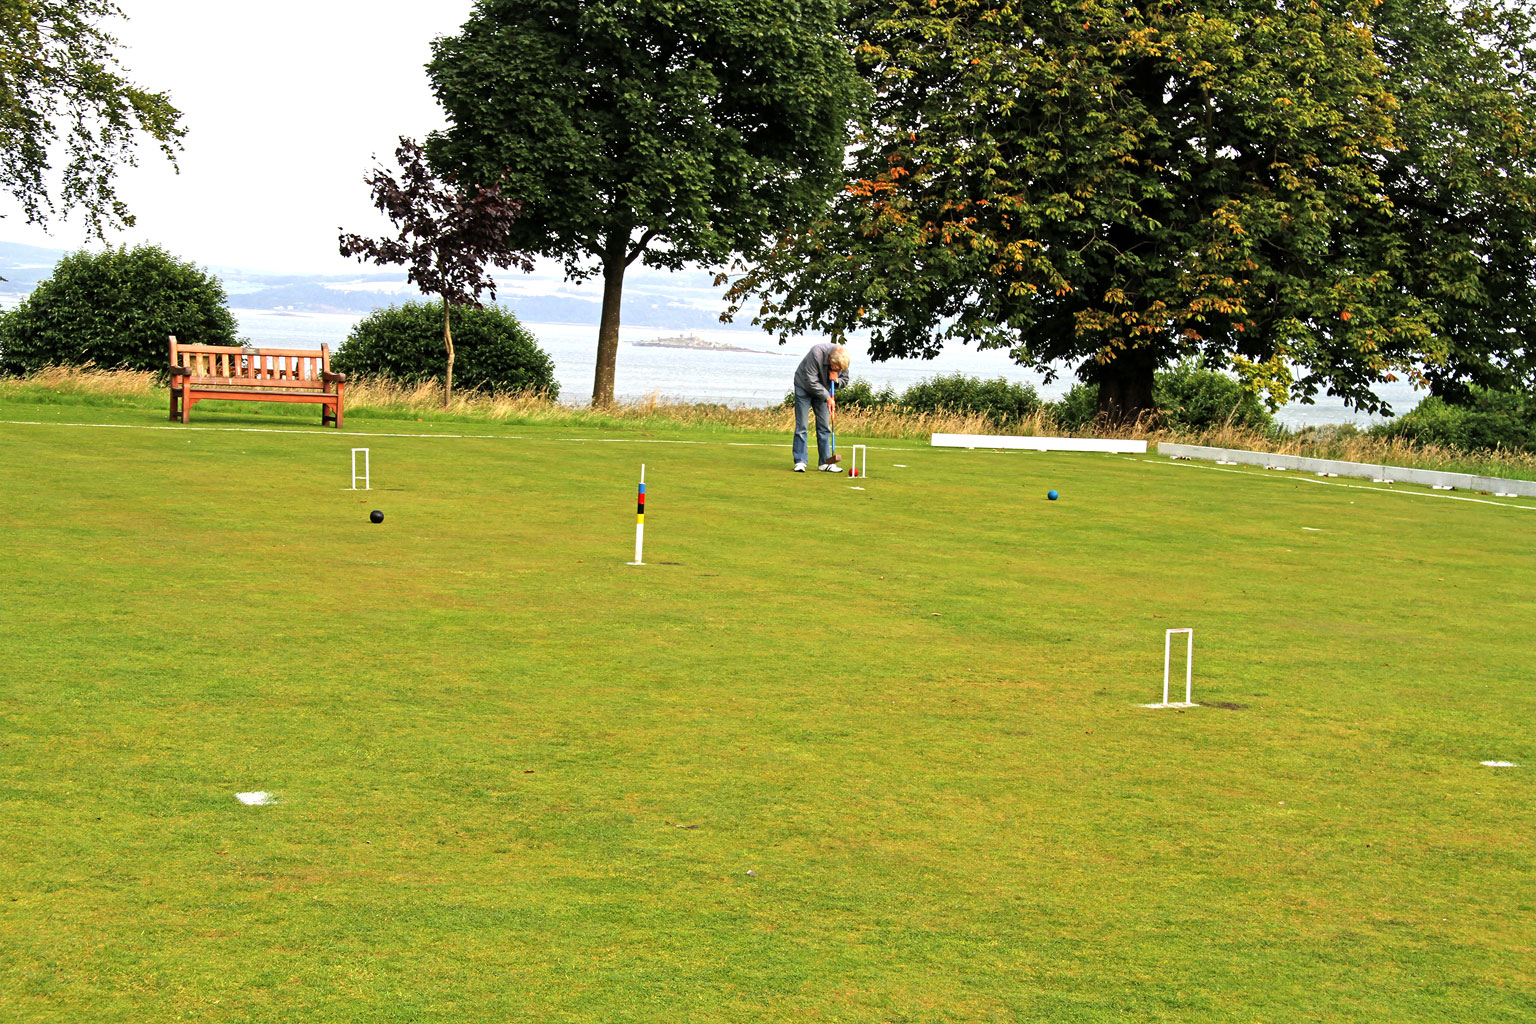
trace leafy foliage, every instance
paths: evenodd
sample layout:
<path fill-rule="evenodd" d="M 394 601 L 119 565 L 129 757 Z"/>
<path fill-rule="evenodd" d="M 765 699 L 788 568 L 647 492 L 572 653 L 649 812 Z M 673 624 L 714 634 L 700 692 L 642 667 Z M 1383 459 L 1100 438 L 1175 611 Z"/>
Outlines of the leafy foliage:
<path fill-rule="evenodd" d="M 455 334 L 458 378 L 462 388 L 486 391 L 541 391 L 553 398 L 559 395 L 552 361 L 512 313 L 495 306 L 461 308 L 458 314 Z M 376 311 L 356 324 L 332 363 L 339 372 L 370 377 L 387 377 L 407 384 L 439 379 L 442 372 L 442 305 L 418 302 Z"/>
<path fill-rule="evenodd" d="M 1202 429 L 1228 426 L 1268 432 L 1275 429 L 1274 419 L 1252 392 L 1244 389 L 1230 376 L 1203 366 L 1192 360 L 1186 360 L 1156 374 L 1153 393 L 1159 426 L 1175 429 Z"/>
<path fill-rule="evenodd" d="M 516 246 L 562 262 L 571 280 L 603 275 L 604 293 L 593 393 L 597 405 L 611 404 L 624 270 L 638 259 L 648 265 L 675 269 L 691 261 L 718 266 L 734 252 L 757 253 L 769 236 L 801 226 L 820 212 L 839 181 L 847 121 L 862 88 L 836 28 L 844 0 L 805 0 L 788 8 L 777 0 L 481 0 L 458 36 L 437 41 L 429 71 L 451 127 L 427 141 L 434 166 L 482 180 L 507 168 L 506 188 L 526 205 L 513 234 Z"/>
<path fill-rule="evenodd" d="M 94 253 L 83 251 L 67 255 L 18 307 L 0 315 L 0 373 L 23 374 L 51 365 L 80 365 L 162 372 L 167 368 L 169 335 L 191 344 L 237 345 L 236 322 L 226 306 L 226 294 L 219 280 L 190 263 L 177 260 L 158 247 L 143 245 Z"/>
<path fill-rule="evenodd" d="M 1398 100 L 1399 147 L 1382 155 L 1384 193 L 1399 214 L 1407 267 L 1402 287 L 1432 304 L 1437 316 L 1436 334 L 1447 346 L 1443 359 L 1424 367 L 1432 391 L 1462 405 L 1472 401 L 1474 385 L 1536 393 L 1536 356 L 1526 340 L 1536 335 L 1536 83 L 1536 35 L 1531 4 L 1515 0 L 1382 0 L 1375 13 L 1375 29 L 1392 93 Z"/>
<path fill-rule="evenodd" d="M 400 227 L 397 238 L 371 239 L 345 232 L 340 237 L 340 253 L 382 265 L 401 264 L 407 266 L 407 278 L 424 292 L 441 299 L 442 339 L 447 356 L 444 383 L 444 406 L 451 400 L 455 355 L 450 319 L 452 306 L 479 306 L 482 293 L 495 298 L 495 281 L 485 274 L 486 263 L 532 271 L 532 260 L 509 244 L 511 233 L 522 205 L 501 195 L 501 185 L 460 187 L 452 176 L 438 178 L 427 165 L 420 145 L 402 136 L 395 154 L 403 172 L 399 180 L 380 167 L 365 179 L 373 193 L 376 206 Z"/>
<path fill-rule="evenodd" d="M 1464 403 L 1454 404 L 1439 396 L 1429 396 L 1407 414 L 1388 423 L 1371 428 L 1371 433 L 1378 437 L 1404 440 L 1423 445 L 1434 444 L 1466 450 L 1505 448 L 1536 452 L 1536 401 L 1519 393 L 1499 392 L 1474 385 L 1466 389 Z"/>
<path fill-rule="evenodd" d="M 907 388 L 901 396 L 900 406 L 913 412 L 979 413 L 984 415 L 1000 426 L 1026 418 L 1039 410 L 1041 403 L 1034 389 L 1028 385 L 1009 381 L 1001 377 L 990 380 L 971 377 L 961 373 L 929 377 Z"/>
<path fill-rule="evenodd" d="M 1278 6 L 1267 1 L 1110 3 L 1105 0 L 882 0 L 859 6 L 851 28 L 861 66 L 878 91 L 871 125 L 852 152 L 848 185 L 827 220 L 789 238 L 733 285 L 733 301 L 760 300 L 756 320 L 777 333 L 868 329 L 875 358 L 933 354 L 952 341 L 1009 349 L 1016 361 L 1054 374 L 1063 361 L 1098 389 L 1100 411 L 1117 417 L 1152 408 L 1155 370 L 1190 357 L 1235 370 L 1244 386 L 1274 403 L 1326 390 L 1363 409 L 1383 407 L 1371 385 L 1456 362 L 1478 373 L 1477 355 L 1507 346 L 1529 303 L 1532 188 L 1529 22 L 1511 14 L 1496 23 L 1445 0 L 1390 0 L 1383 7 L 1345 0 Z M 1460 334 L 1447 331 L 1440 312 L 1446 295 L 1460 296 Z M 1509 295 L 1512 307 L 1490 315 L 1479 301 Z M 1432 68 L 1422 57 L 1431 48 L 1450 55 Z M 1519 211 L 1509 230 L 1495 226 L 1505 210 Z"/>
<path fill-rule="evenodd" d="M 837 388 L 836 397 L 839 408 L 893 409 L 914 413 L 982 414 L 1000 427 L 1025 419 L 1041 409 L 1041 402 L 1033 387 L 999 378 L 988 380 L 971 377 L 959 372 L 924 379 L 906 388 L 899 396 L 889 384 L 877 391 L 867 380 L 856 378 Z M 787 407 L 794 404 L 794 396 L 791 391 L 782 404 Z"/>
<path fill-rule="evenodd" d="M 82 209 L 94 236 L 105 239 L 105 229 L 132 226 L 135 219 L 115 192 L 114 181 L 119 165 L 136 165 L 135 148 L 139 134 L 155 141 L 173 164 L 185 129 L 179 125 L 181 115 L 164 93 L 150 92 L 128 82 L 117 65 L 117 41 L 98 24 L 122 13 L 111 0 L 0 0 L 0 184 L 18 201 L 28 222 L 44 224 L 56 213 Z M 57 207 L 50 193 L 51 160 L 61 151 L 65 158 Z"/>
<path fill-rule="evenodd" d="M 1050 411 L 1054 420 L 1061 428 L 1069 430 L 1082 430 L 1094 424 L 1098 416 L 1098 385 L 1094 383 L 1077 382 L 1070 387 L 1063 397 L 1050 405 Z"/>
<path fill-rule="evenodd" d="M 1242 387 L 1233 377 L 1192 360 L 1186 360 L 1155 374 L 1153 392 L 1156 425 L 1167 429 L 1196 431 L 1214 428 L 1232 427 L 1272 434 L 1277 428 L 1273 417 L 1252 392 Z M 1079 430 L 1091 427 L 1100 416 L 1097 384 L 1079 382 L 1049 408 L 1054 421 L 1064 429 Z"/>
<path fill-rule="evenodd" d="M 861 378 L 853 378 L 839 385 L 835 394 L 839 408 L 867 408 L 871 409 L 891 407 L 899 404 L 899 399 L 893 387 L 887 384 L 877 392 L 870 382 Z M 794 396 L 791 391 L 786 397 L 785 406 L 793 406 Z"/>

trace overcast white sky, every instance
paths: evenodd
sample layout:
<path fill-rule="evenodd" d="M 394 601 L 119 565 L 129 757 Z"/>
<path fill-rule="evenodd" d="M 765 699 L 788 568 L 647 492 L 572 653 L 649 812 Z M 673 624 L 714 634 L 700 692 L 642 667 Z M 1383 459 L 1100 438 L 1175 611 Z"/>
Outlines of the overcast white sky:
<path fill-rule="evenodd" d="M 383 235 L 389 223 L 372 208 L 362 178 L 378 159 L 393 169 L 395 142 L 401 134 L 420 138 L 444 124 L 424 71 L 433 38 L 454 33 L 471 12 L 472 0 L 265 0 L 255 3 L 220 0 L 117 0 L 128 19 L 110 26 L 122 43 L 121 62 L 137 86 L 168 92 L 188 131 L 178 176 L 152 143 L 140 149 L 140 167 L 122 170 L 117 192 L 137 218 L 137 226 L 109 239 L 114 243 L 153 242 L 194 263 L 296 273 L 345 273 L 360 266 L 337 253 L 338 227 Z M 52 222 L 48 233 L 26 223 L 7 195 L 0 203 L 0 240 L 69 249 L 80 248 L 86 238 L 83 218 Z"/>

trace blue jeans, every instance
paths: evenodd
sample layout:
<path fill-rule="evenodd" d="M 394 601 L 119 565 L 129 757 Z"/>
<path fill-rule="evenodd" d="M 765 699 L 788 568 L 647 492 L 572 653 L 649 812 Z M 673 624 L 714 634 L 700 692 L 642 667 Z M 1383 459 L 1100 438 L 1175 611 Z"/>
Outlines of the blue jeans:
<path fill-rule="evenodd" d="M 795 406 L 795 430 L 793 442 L 793 459 L 796 464 L 807 462 L 807 433 L 809 413 L 814 406 L 819 457 L 819 464 L 831 456 L 834 445 L 831 429 L 829 406 L 827 400 L 796 387 L 794 392 Z"/>

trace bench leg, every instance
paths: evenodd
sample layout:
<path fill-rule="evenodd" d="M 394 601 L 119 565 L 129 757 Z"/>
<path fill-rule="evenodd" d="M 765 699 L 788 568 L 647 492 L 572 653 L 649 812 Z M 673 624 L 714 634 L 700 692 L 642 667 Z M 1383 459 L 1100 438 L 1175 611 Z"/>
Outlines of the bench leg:
<path fill-rule="evenodd" d="M 193 399 L 185 390 L 182 395 L 181 406 L 181 421 L 184 425 L 190 422 L 190 411 L 193 404 Z"/>
<path fill-rule="evenodd" d="M 338 386 L 333 401 L 328 401 L 323 404 L 322 411 L 322 426 L 328 422 L 338 430 L 342 429 L 345 382 L 341 382 Z"/>
<path fill-rule="evenodd" d="M 180 395 L 176 389 L 172 388 L 169 391 L 169 417 L 173 422 L 179 418 L 178 401 Z"/>

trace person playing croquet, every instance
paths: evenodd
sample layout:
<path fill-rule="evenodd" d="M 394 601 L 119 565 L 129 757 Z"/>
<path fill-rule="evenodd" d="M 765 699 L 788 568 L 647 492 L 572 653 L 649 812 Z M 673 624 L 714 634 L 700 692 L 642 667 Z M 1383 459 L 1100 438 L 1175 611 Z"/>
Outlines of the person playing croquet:
<path fill-rule="evenodd" d="M 819 471 L 842 472 L 837 464 L 840 460 L 833 450 L 832 423 L 836 408 L 834 389 L 836 381 L 846 377 L 850 362 L 845 346 L 823 341 L 813 346 L 799 364 L 794 376 L 795 429 L 793 443 L 794 472 L 806 472 L 808 459 L 807 444 L 808 413 L 814 407 L 819 457 Z"/>

